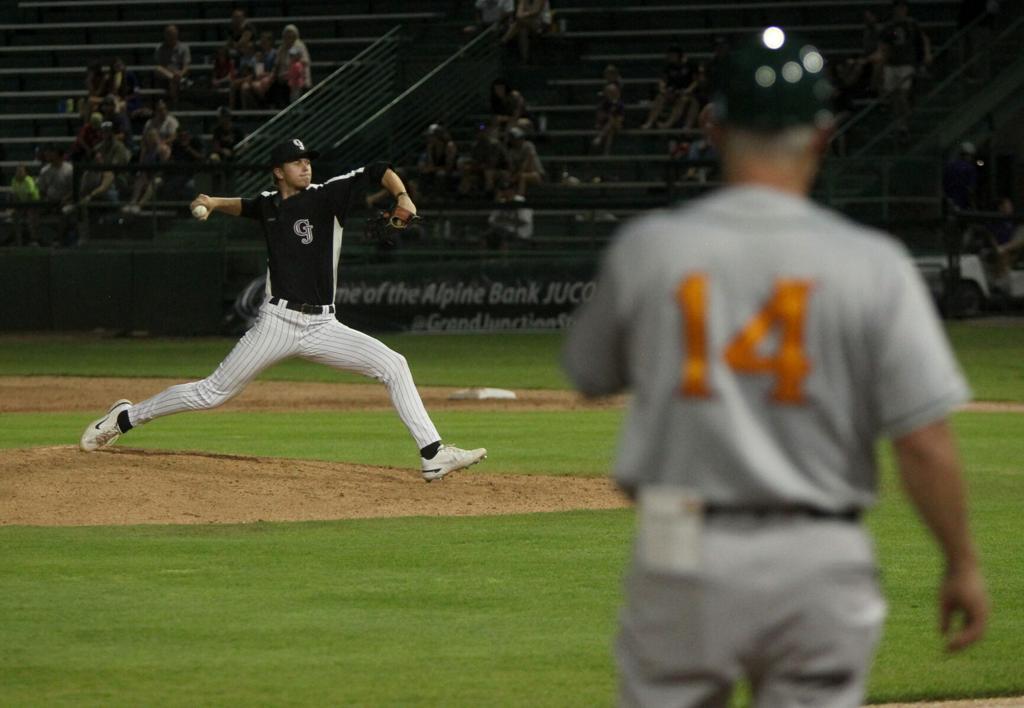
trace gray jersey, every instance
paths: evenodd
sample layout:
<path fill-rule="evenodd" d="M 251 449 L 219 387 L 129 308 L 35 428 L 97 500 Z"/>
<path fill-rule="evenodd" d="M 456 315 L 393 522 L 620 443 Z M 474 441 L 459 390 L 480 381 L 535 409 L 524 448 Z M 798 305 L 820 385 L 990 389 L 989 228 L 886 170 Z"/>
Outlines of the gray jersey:
<path fill-rule="evenodd" d="M 875 440 L 881 436 L 898 437 L 942 418 L 970 395 L 924 285 L 903 247 L 887 236 L 859 226 L 807 200 L 762 187 L 740 186 L 723 189 L 680 209 L 655 213 L 626 226 L 606 255 L 594 298 L 580 310 L 564 351 L 565 368 L 579 389 L 593 395 L 633 389 L 616 463 L 616 479 L 625 487 L 661 482 L 692 487 L 714 504 L 805 504 L 831 510 L 863 507 L 873 502 L 876 486 Z"/>

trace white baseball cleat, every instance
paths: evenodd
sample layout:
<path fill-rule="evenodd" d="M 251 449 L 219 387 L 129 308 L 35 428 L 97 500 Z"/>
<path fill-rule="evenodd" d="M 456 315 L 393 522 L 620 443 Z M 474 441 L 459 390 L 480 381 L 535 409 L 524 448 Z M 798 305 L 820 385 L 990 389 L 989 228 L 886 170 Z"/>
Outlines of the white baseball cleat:
<path fill-rule="evenodd" d="M 106 415 L 90 423 L 84 431 L 80 440 L 80 447 L 82 451 L 91 452 L 111 444 L 117 440 L 121 434 L 117 424 L 117 420 L 120 413 L 132 405 L 127 399 L 120 399 L 111 406 Z"/>
<path fill-rule="evenodd" d="M 422 478 L 428 482 L 444 478 L 450 472 L 471 466 L 486 458 L 487 450 L 483 448 L 471 450 L 465 450 L 449 445 L 442 444 L 436 455 L 431 459 L 422 458 Z"/>

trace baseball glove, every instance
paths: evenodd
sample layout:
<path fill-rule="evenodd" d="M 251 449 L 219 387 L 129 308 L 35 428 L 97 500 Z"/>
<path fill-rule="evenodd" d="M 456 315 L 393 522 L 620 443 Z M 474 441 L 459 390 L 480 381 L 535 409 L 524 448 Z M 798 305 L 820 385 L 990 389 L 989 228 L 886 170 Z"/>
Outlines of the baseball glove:
<path fill-rule="evenodd" d="M 367 220 L 366 236 L 368 240 L 377 242 L 385 246 L 394 246 L 397 242 L 399 233 L 422 219 L 408 210 L 401 207 L 395 206 L 392 210 L 379 212 L 374 216 Z"/>

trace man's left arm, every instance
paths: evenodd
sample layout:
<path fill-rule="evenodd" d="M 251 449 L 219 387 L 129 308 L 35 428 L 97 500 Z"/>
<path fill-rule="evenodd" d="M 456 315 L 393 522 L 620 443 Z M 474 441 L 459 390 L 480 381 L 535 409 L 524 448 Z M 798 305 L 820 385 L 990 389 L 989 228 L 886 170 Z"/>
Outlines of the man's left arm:
<path fill-rule="evenodd" d="M 404 184 L 401 178 L 389 166 L 384 172 L 380 182 L 381 186 L 396 200 L 396 207 L 407 210 L 414 215 L 416 214 L 416 207 L 407 192 Z"/>
<path fill-rule="evenodd" d="M 616 257 L 617 244 L 613 244 L 606 254 L 597 281 L 593 297 L 575 312 L 575 320 L 568 331 L 562 353 L 562 366 L 575 388 L 587 396 L 599 396 L 617 393 L 628 387 L 628 364 L 626 354 L 626 335 L 618 313 L 621 308 L 622 284 Z"/>

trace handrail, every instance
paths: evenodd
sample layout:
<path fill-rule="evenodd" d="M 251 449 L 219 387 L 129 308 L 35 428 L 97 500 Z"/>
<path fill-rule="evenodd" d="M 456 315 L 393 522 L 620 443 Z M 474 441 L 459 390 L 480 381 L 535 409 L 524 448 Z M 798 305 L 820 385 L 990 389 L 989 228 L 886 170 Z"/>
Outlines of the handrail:
<path fill-rule="evenodd" d="M 471 40 L 417 81 L 335 141 L 328 150 L 332 154 L 340 154 L 344 146 L 349 146 L 358 139 L 374 139 L 369 134 L 372 128 L 382 127 L 389 132 L 383 148 L 391 159 L 398 159 L 412 140 L 418 140 L 427 123 L 437 121 L 435 107 L 444 113 L 455 114 L 459 108 L 467 109 L 472 96 L 488 86 L 491 79 L 498 74 L 496 28 L 492 25 Z M 346 151 L 345 160 L 355 162 L 379 159 L 381 155 L 356 154 Z M 467 69 L 475 73 L 470 81 L 452 80 L 451 70 Z M 385 125 L 385 118 L 387 123 L 404 123 L 405 126 Z M 404 105 L 409 109 L 401 112 L 395 109 Z M 457 118 L 464 118 L 464 113 L 458 113 Z M 416 95 L 417 101 L 409 100 Z"/>
<path fill-rule="evenodd" d="M 397 78 L 397 45 L 401 26 L 395 26 L 367 48 L 348 61 L 243 140 L 236 151 L 240 159 L 249 162 L 267 162 L 272 145 L 279 140 L 291 136 L 299 136 L 312 147 L 319 147 L 327 143 L 338 130 L 359 123 L 393 92 Z M 257 187 L 264 177 L 258 175 L 241 178 L 236 184 L 237 193 L 247 192 Z"/>
<path fill-rule="evenodd" d="M 259 138 L 261 132 L 268 129 L 279 121 L 291 116 L 291 113 L 297 110 L 306 102 L 306 104 L 315 97 L 323 95 L 329 85 L 344 72 L 359 66 L 361 62 L 377 49 L 382 42 L 391 41 L 398 33 L 400 26 L 395 26 L 373 44 L 339 67 L 327 77 L 314 86 L 297 100 L 278 113 L 257 130 L 247 136 L 238 144 L 237 149 L 242 149 L 249 142 Z"/>
<path fill-rule="evenodd" d="M 882 93 L 833 133 L 830 139 L 830 144 L 848 133 L 852 128 L 885 103 L 885 95 Z M 954 44 L 964 39 L 969 32 L 978 26 L 987 18 L 984 14 L 976 18 L 969 24 L 952 35 L 933 55 L 933 61 L 949 51 Z M 909 77 L 904 81 L 910 81 Z"/>
<path fill-rule="evenodd" d="M 984 52 L 990 52 L 993 46 L 1001 42 L 1008 36 L 1019 29 L 1024 21 L 1024 15 L 1005 28 L 991 42 L 982 52 L 976 52 L 966 61 L 952 71 L 918 103 L 917 108 L 927 105 L 928 101 L 950 86 L 955 81 L 961 77 L 968 68 L 980 60 Z M 869 150 L 892 134 L 897 128 L 897 122 L 894 121 L 873 135 L 872 139 L 862 146 L 858 146 L 855 155 L 866 155 Z"/>

